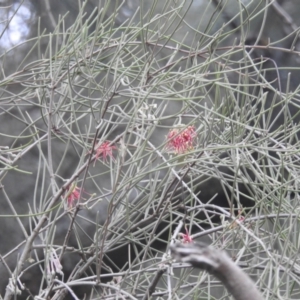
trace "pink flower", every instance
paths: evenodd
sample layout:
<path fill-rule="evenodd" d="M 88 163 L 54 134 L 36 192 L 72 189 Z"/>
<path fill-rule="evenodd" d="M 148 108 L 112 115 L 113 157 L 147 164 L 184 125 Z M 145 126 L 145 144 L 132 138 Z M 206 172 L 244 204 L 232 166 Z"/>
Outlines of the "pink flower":
<path fill-rule="evenodd" d="M 93 194 L 90 194 L 83 189 L 79 188 L 77 185 L 73 184 L 72 185 L 68 187 L 65 193 L 64 197 L 66 198 L 67 202 L 67 208 L 72 208 L 78 203 L 80 199 L 80 194 L 86 194 L 90 196 L 93 196 Z M 81 197 L 83 200 L 87 200 L 83 197 Z"/>
<path fill-rule="evenodd" d="M 179 233 L 179 235 L 181 238 L 181 242 L 184 243 L 193 243 L 193 239 L 191 235 L 189 235 L 189 233 L 187 229 L 186 230 L 186 234 L 182 233 Z"/>
<path fill-rule="evenodd" d="M 74 207 L 79 200 L 80 196 L 81 189 L 76 186 L 77 185 L 72 185 L 67 191 L 66 193 L 67 197 L 67 206 L 70 208 Z"/>
<path fill-rule="evenodd" d="M 175 151 L 175 153 L 181 154 L 193 149 L 193 145 L 196 137 L 195 127 L 193 126 L 188 126 L 188 127 L 180 131 L 179 129 L 173 129 L 168 133 L 167 138 L 168 141 L 167 146 L 170 149 Z"/>
<path fill-rule="evenodd" d="M 106 161 L 108 156 L 112 158 L 113 158 L 112 150 L 114 149 L 118 149 L 114 146 L 112 146 L 110 141 L 104 141 L 99 147 L 98 145 L 96 149 L 95 147 L 95 153 L 96 151 L 94 166 L 97 159 L 98 160 L 101 155 L 103 159 L 104 160 Z"/>
<path fill-rule="evenodd" d="M 239 216 L 238 220 L 240 221 L 238 222 L 242 222 L 246 219 L 245 218 L 244 216 Z"/>

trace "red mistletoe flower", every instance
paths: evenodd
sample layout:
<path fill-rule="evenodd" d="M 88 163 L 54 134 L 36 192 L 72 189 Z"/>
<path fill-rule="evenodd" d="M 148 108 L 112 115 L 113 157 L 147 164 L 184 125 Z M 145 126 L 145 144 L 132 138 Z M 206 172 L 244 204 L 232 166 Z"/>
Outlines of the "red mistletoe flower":
<path fill-rule="evenodd" d="M 193 126 L 188 126 L 188 127 L 182 130 L 178 129 L 171 129 L 167 136 L 167 142 L 168 140 L 167 146 L 168 148 L 175 151 L 175 153 L 181 154 L 193 149 L 193 145 L 196 137 L 195 127 Z"/>
<path fill-rule="evenodd" d="M 104 160 L 106 161 L 108 156 L 112 158 L 113 158 L 112 150 L 114 149 L 118 149 L 114 146 L 112 146 L 110 141 L 105 141 L 100 145 L 95 148 L 95 153 L 96 151 L 94 166 L 97 159 L 98 160 L 101 155 L 103 159 Z"/>
<path fill-rule="evenodd" d="M 67 208 L 72 208 L 79 202 L 80 198 L 80 193 L 81 195 L 81 199 L 86 200 L 82 195 L 83 194 L 89 195 L 91 197 L 95 194 L 90 194 L 83 189 L 79 188 L 77 185 L 73 184 L 67 188 L 67 189 L 64 195 L 64 198 L 67 200 L 66 203 Z"/>
<path fill-rule="evenodd" d="M 75 185 L 72 185 L 67 191 L 67 206 L 70 208 L 74 207 L 75 205 L 79 200 L 81 189 Z"/>
<path fill-rule="evenodd" d="M 189 235 L 189 233 L 187 229 L 186 230 L 186 234 L 182 233 L 179 233 L 179 235 L 181 238 L 181 242 L 184 243 L 193 243 L 193 239 L 191 235 Z"/>

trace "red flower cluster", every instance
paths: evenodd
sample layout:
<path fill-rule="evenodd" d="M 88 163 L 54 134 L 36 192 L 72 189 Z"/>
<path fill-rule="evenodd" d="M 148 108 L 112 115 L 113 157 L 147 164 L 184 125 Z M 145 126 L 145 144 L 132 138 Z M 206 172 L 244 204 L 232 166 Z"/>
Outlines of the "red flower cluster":
<path fill-rule="evenodd" d="M 106 141 L 101 144 L 101 145 L 96 147 L 95 149 L 95 153 L 96 151 L 94 166 L 97 159 L 98 160 L 101 155 L 103 159 L 104 160 L 106 161 L 108 156 L 112 158 L 113 158 L 112 150 L 117 148 L 114 146 L 112 146 L 110 141 Z"/>
<path fill-rule="evenodd" d="M 182 233 L 179 233 L 179 235 L 181 238 L 181 242 L 184 243 L 193 243 L 193 239 L 191 235 L 189 235 L 189 233 L 187 229 L 186 230 L 186 234 Z"/>
<path fill-rule="evenodd" d="M 76 203 L 75 202 L 79 201 L 80 194 L 81 190 L 80 188 L 74 185 L 75 186 L 71 186 L 67 191 L 67 206 L 70 208 L 74 207 Z"/>
<path fill-rule="evenodd" d="M 170 130 L 170 131 L 167 136 L 168 144 L 167 142 L 167 147 L 170 149 L 175 151 L 175 153 L 181 154 L 193 149 L 193 145 L 196 137 L 195 127 L 193 126 L 189 126 L 183 130 L 175 129 Z"/>

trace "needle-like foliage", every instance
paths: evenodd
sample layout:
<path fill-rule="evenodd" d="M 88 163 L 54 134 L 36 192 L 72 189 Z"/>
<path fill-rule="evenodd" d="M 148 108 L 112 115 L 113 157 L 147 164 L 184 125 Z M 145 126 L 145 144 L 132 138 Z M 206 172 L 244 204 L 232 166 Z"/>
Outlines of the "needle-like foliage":
<path fill-rule="evenodd" d="M 0 221 L 11 229 L 1 234 L 1 243 L 7 243 L 0 257 L 3 264 L 1 279 L 7 285 L 3 295 L 5 300 L 36 295 L 36 299 L 64 299 L 68 294 L 74 299 L 84 299 L 79 289 L 84 289 L 86 299 L 227 299 L 228 294 L 217 279 L 205 273 L 195 273 L 189 266 L 173 261 L 166 246 L 176 241 L 189 242 L 205 239 L 218 248 L 225 249 L 232 258 L 254 281 L 266 299 L 300 299 L 299 245 L 299 135 L 299 86 L 291 86 L 293 72 L 300 71 L 297 63 L 300 52 L 295 48 L 280 47 L 274 43 L 260 44 L 260 33 L 255 41 L 250 43 L 248 32 L 253 19 L 262 16 L 262 26 L 271 4 L 266 1 L 236 1 L 236 9 L 229 18 L 225 1 L 203 1 L 197 22 L 190 23 L 189 12 L 194 9 L 193 2 L 168 0 L 158 13 L 157 1 L 141 1 L 128 19 L 116 23 L 123 8 L 121 2 L 111 9 L 111 1 L 105 1 L 90 15 L 84 16 L 84 4 L 70 29 L 65 27 L 64 18 L 60 18 L 54 31 L 26 41 L 37 58 L 32 60 L 30 55 L 24 57 L 17 70 L 2 71 L 0 83 L 1 145 L 0 149 L 1 211 Z M 294 67 L 279 66 L 270 54 L 275 52 L 295 57 Z M 23 44 L 6 51 L 0 58 L 5 70 L 7 63 Z M 280 76 L 289 72 L 285 79 Z M 291 30 L 292 38 L 297 33 Z"/>

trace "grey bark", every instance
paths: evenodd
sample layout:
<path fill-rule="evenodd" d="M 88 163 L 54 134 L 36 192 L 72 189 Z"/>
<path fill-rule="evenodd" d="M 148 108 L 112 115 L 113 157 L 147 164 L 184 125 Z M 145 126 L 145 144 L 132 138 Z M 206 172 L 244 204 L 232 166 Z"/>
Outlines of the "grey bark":
<path fill-rule="evenodd" d="M 256 287 L 254 283 L 244 271 L 236 265 L 225 252 L 206 245 L 202 243 L 192 243 L 188 244 L 176 244 L 171 246 L 171 251 L 174 257 L 178 260 L 185 263 L 190 263 L 193 267 L 205 270 L 207 271 L 219 279 L 236 300 L 262 300 L 264 299 Z"/>

